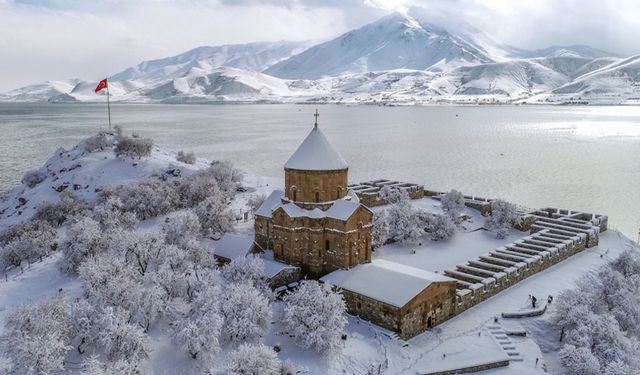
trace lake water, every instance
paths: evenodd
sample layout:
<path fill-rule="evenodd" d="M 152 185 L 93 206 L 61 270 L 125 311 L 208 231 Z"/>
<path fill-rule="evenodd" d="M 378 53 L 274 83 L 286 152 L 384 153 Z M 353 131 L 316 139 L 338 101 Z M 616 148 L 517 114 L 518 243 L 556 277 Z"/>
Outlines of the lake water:
<path fill-rule="evenodd" d="M 504 198 L 529 207 L 555 206 L 609 214 L 611 224 L 635 240 L 640 226 L 640 107 L 507 107 L 392 107 L 323 105 L 319 107 L 321 127 L 336 148 L 350 164 L 350 182 L 379 178 L 389 178 L 425 184 L 429 189 L 444 190 L 455 188 L 467 194 Z M 315 107 L 300 105 L 134 105 L 114 104 L 112 108 L 113 123 L 153 139 L 161 146 L 192 151 L 203 158 L 232 160 L 239 167 L 250 173 L 271 176 L 282 176 L 284 163 L 312 127 Z M 70 147 L 106 125 L 106 109 L 103 105 L 0 104 L 0 192 L 18 183 L 26 170 L 39 167 L 59 147 Z"/>

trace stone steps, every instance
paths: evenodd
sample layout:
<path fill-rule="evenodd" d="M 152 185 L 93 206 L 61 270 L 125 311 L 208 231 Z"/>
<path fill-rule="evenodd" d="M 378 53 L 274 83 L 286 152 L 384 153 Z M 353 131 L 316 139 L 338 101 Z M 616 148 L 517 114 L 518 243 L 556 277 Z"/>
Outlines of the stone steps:
<path fill-rule="evenodd" d="M 507 335 L 505 330 L 500 323 L 496 323 L 486 327 L 489 332 L 509 358 L 509 361 L 516 362 L 520 362 L 524 360 L 524 359 L 511 340 Z"/>

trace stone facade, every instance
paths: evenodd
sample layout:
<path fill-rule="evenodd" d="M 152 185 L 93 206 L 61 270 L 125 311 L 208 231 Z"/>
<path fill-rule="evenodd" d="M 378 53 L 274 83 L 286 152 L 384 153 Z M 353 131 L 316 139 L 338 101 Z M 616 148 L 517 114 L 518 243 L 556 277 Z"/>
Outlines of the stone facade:
<path fill-rule="evenodd" d="M 456 303 L 456 281 L 449 282 L 434 282 L 417 295 L 403 307 L 397 307 L 342 288 L 349 313 L 384 327 L 397 333 L 399 337 L 406 340 L 432 327 L 445 321 L 455 315 Z"/>
<path fill-rule="evenodd" d="M 331 202 L 339 199 L 343 199 L 347 194 L 348 176 L 348 169 L 328 171 L 312 171 L 298 170 L 285 168 L 285 197 L 289 200 L 305 208 L 310 209 L 327 206 Z"/>
<path fill-rule="evenodd" d="M 353 215 L 345 221 L 326 217 L 321 218 L 297 217 L 291 218 L 282 207 L 273 212 L 273 216 L 271 221 L 273 250 L 275 259 L 286 263 L 299 265 L 303 269 L 303 273 L 315 277 L 321 276 L 338 268 L 347 269 L 362 263 L 371 262 L 371 225 L 373 217 L 373 213 L 361 205 Z"/>

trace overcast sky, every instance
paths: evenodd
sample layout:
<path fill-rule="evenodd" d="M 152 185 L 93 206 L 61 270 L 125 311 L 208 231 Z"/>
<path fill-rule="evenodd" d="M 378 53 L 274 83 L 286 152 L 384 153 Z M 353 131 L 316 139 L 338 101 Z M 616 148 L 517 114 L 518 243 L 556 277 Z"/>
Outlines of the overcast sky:
<path fill-rule="evenodd" d="M 269 40 L 318 40 L 327 39 L 372 21 L 392 11 L 405 11 L 413 7 L 420 7 L 433 14 L 443 14 L 473 24 L 503 42 L 522 48 L 542 48 L 556 44 L 585 44 L 622 55 L 640 54 L 640 1 L 636 0 L 319 0 L 6 0 L 0 0 L 0 92 L 49 79 L 79 78 L 96 80 L 107 74 L 112 74 L 145 60 L 170 56 L 198 46 Z"/>

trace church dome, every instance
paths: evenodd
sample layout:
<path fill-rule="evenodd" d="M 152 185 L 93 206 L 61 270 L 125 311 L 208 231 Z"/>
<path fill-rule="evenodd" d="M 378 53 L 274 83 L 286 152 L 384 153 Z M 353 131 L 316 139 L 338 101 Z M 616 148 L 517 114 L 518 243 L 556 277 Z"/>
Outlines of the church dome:
<path fill-rule="evenodd" d="M 323 171 L 342 170 L 348 168 L 348 164 L 336 150 L 332 146 L 324 134 L 316 125 L 295 152 L 291 156 L 285 164 L 285 169 L 290 169 L 312 171 Z"/>

